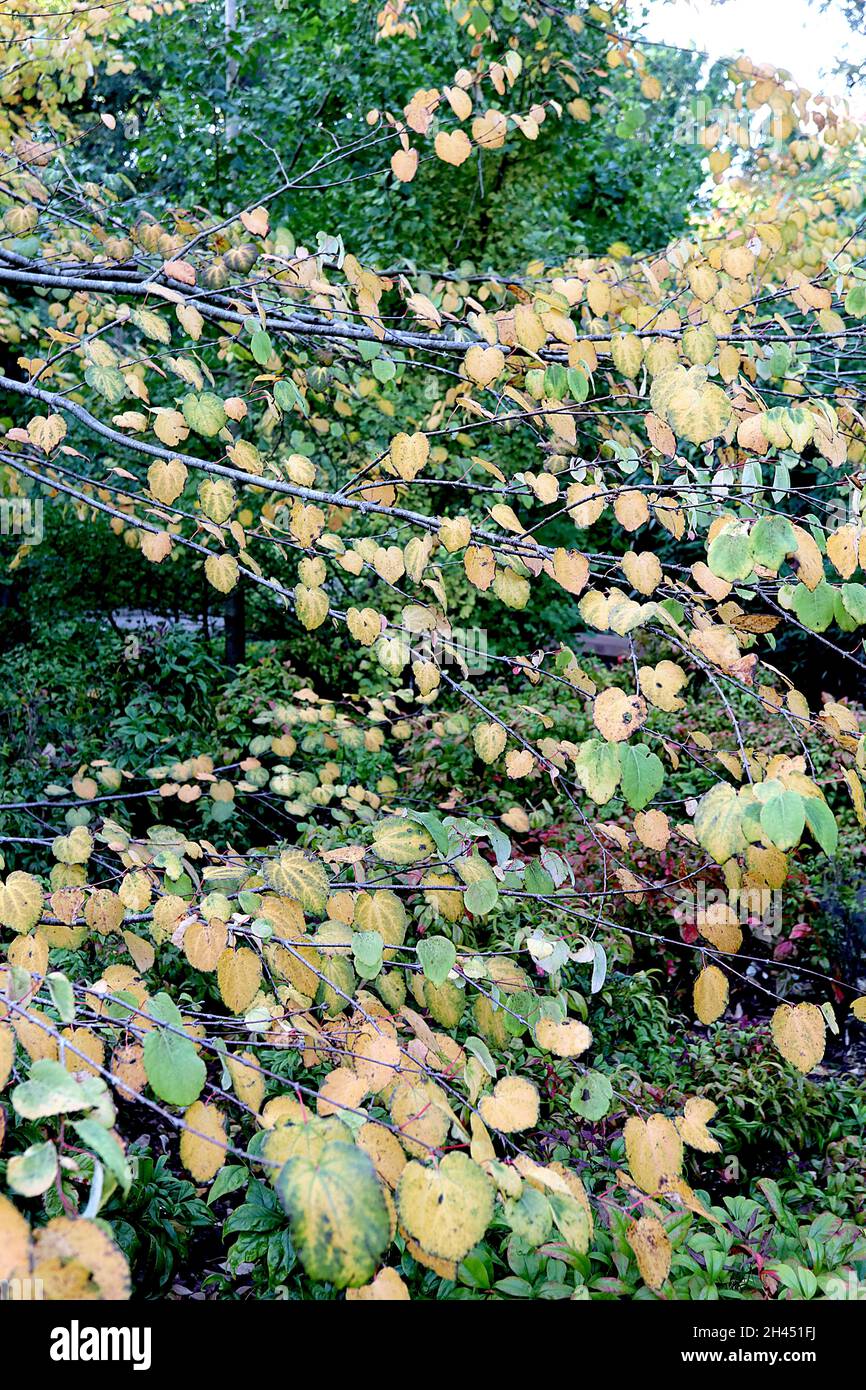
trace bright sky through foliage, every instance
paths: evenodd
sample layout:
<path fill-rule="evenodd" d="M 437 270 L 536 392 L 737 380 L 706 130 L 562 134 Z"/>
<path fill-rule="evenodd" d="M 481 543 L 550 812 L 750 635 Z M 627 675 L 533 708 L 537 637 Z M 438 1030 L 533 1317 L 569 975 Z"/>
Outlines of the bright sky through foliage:
<path fill-rule="evenodd" d="M 866 35 L 854 32 L 839 6 L 833 2 L 826 11 L 812 0 L 703 0 L 649 0 L 645 33 L 652 39 L 703 49 L 714 59 L 743 51 L 755 62 L 769 62 L 788 69 L 800 83 L 839 94 L 844 90 L 844 78 L 834 71 L 840 61 L 862 63 L 866 57 Z"/>

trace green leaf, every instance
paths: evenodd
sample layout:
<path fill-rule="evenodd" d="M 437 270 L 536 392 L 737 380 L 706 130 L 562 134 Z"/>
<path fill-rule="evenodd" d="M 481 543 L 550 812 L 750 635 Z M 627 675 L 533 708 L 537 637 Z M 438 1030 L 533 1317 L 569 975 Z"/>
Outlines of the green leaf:
<path fill-rule="evenodd" d="M 132 1180 L 132 1172 L 123 1149 L 117 1139 L 107 1128 L 90 1117 L 73 1123 L 73 1127 L 85 1146 L 93 1152 L 117 1179 L 124 1193 L 128 1193 Z"/>
<path fill-rule="evenodd" d="M 495 879 L 491 877 L 477 880 L 469 885 L 464 894 L 464 905 L 467 911 L 471 913 L 473 917 L 484 916 L 490 913 L 496 905 L 499 899 L 499 893 Z"/>
<path fill-rule="evenodd" d="M 803 798 L 806 823 L 814 838 L 826 854 L 831 858 L 836 852 L 838 841 L 838 827 L 833 813 L 824 801 L 816 797 L 807 796 Z"/>
<path fill-rule="evenodd" d="M 735 854 L 745 849 L 746 843 L 741 824 L 741 808 L 736 791 L 728 783 L 718 783 L 700 799 L 694 818 L 694 824 L 699 843 L 718 864 L 723 864 Z"/>
<path fill-rule="evenodd" d="M 377 931 L 360 931 L 354 933 L 352 939 L 352 948 L 355 967 L 357 974 L 364 979 L 373 979 L 379 974 L 383 963 L 383 948 L 384 944 L 382 936 Z"/>
<path fill-rule="evenodd" d="M 855 284 L 848 290 L 845 300 L 845 311 L 856 318 L 863 317 L 866 313 L 866 285 L 860 284 Z"/>
<path fill-rule="evenodd" d="M 156 995 L 148 1001 L 147 1012 L 155 1021 L 169 1027 L 157 1027 L 146 1034 L 143 1051 L 144 1067 L 150 1087 L 158 1097 L 169 1104 L 184 1107 L 191 1105 L 200 1095 L 206 1079 L 206 1067 L 189 1038 L 169 1029 L 183 1030 L 183 1021 L 180 1012 L 169 995 L 163 992 Z"/>
<path fill-rule="evenodd" d="M 85 380 L 96 392 L 102 396 L 112 405 L 119 403 L 127 394 L 127 388 L 126 383 L 120 371 L 116 367 L 99 366 L 93 363 L 85 371 Z"/>
<path fill-rule="evenodd" d="M 191 393 L 184 398 L 181 404 L 184 417 L 192 430 L 205 437 L 214 437 L 226 424 L 226 415 L 221 399 L 212 393 L 205 392 L 200 394 Z"/>
<path fill-rule="evenodd" d="M 591 1122 L 596 1122 L 604 1117 L 609 1111 L 613 1096 L 611 1083 L 603 1073 L 596 1071 L 589 1071 L 577 1080 L 571 1092 L 569 1100 L 570 1108 L 581 1117 Z"/>
<path fill-rule="evenodd" d="M 31 1146 L 22 1153 L 10 1158 L 7 1165 L 6 1177 L 8 1184 L 12 1191 L 23 1197 L 32 1198 L 43 1194 L 54 1182 L 57 1170 L 58 1157 L 54 1142 L 46 1141 Z"/>
<path fill-rule="evenodd" d="M 597 804 L 602 805 L 611 799 L 619 783 L 621 775 L 621 766 L 616 746 L 612 744 L 593 739 L 580 744 L 575 762 L 576 773 L 584 790 Z"/>
<path fill-rule="evenodd" d="M 635 811 L 640 811 L 649 803 L 662 787 L 664 780 L 664 768 L 660 759 L 643 744 L 621 744 L 618 748 L 618 754 L 621 766 L 621 782 L 623 795 L 628 805 Z"/>
<path fill-rule="evenodd" d="M 29 1079 L 15 1087 L 11 1094 L 13 1109 L 24 1119 L 35 1120 L 82 1110 L 96 1108 L 114 1118 L 114 1110 L 106 1084 L 101 1077 L 88 1076 L 84 1073 L 73 1074 L 60 1062 L 49 1059 L 42 1059 L 33 1063 Z"/>
<path fill-rule="evenodd" d="M 844 607 L 856 625 L 866 625 L 866 586 L 858 583 L 846 583 L 841 586 L 841 597 Z"/>
<path fill-rule="evenodd" d="M 712 572 L 721 578 L 732 582 L 746 579 L 752 572 L 754 565 L 749 535 L 743 526 L 733 525 L 721 531 L 709 545 L 707 555 L 707 563 Z"/>
<path fill-rule="evenodd" d="M 762 805 L 760 815 L 760 823 L 763 830 L 778 849 L 785 851 L 792 848 L 799 843 L 805 823 L 805 815 L 804 798 L 796 792 L 785 790 L 771 798 Z"/>
<path fill-rule="evenodd" d="M 832 623 L 834 612 L 834 589 L 823 580 L 812 592 L 803 583 L 798 583 L 794 590 L 793 601 L 794 612 L 802 624 L 811 631 L 822 632 Z"/>
<path fill-rule="evenodd" d="M 266 366 L 273 352 L 273 348 L 269 334 L 263 330 L 258 330 L 252 334 L 250 347 L 254 360 L 261 366 Z"/>
<path fill-rule="evenodd" d="M 250 1177 L 249 1169 L 241 1165 L 229 1165 L 220 1169 L 208 1192 L 206 1200 L 208 1205 L 212 1205 L 220 1198 L 230 1194 L 246 1184 Z M 265 1131 L 265 1137 L 269 1132 Z"/>
<path fill-rule="evenodd" d="M 417 950 L 419 962 L 426 978 L 436 985 L 442 985 L 447 978 L 455 963 L 457 954 L 456 949 L 450 939 L 440 936 L 424 937 L 419 943 Z"/>
<path fill-rule="evenodd" d="M 337 1140 L 325 1144 L 317 1155 L 291 1157 L 281 1170 L 275 1188 L 292 1222 L 293 1235 L 303 1265 L 310 1279 L 330 1283 L 339 1288 L 362 1285 L 370 1279 L 390 1239 L 390 1221 L 383 1191 L 369 1156 L 355 1145 Z"/>
<path fill-rule="evenodd" d="M 515 1201 L 505 1201 L 503 1205 L 505 1218 L 515 1235 L 531 1246 L 538 1246 L 548 1238 L 553 1225 L 553 1216 L 549 1202 L 543 1193 L 525 1183 L 520 1198 Z"/>
<path fill-rule="evenodd" d="M 555 885 L 551 876 L 536 860 L 532 860 L 526 866 L 524 874 L 524 890 L 535 894 L 548 895 L 555 893 Z"/>
<path fill-rule="evenodd" d="M 753 528 L 750 536 L 752 553 L 757 563 L 775 572 L 779 570 L 787 555 L 794 553 L 797 548 L 797 541 L 792 524 L 786 518 L 777 516 L 760 519 Z"/>
<path fill-rule="evenodd" d="M 274 384 L 274 399 L 280 409 L 289 412 L 296 407 L 302 415 L 306 416 L 310 413 L 306 401 L 291 378 L 282 378 Z"/>
<path fill-rule="evenodd" d="M 50 972 L 46 977 L 46 981 L 52 1001 L 62 1021 L 67 1024 L 74 1022 L 76 1012 L 74 994 L 71 983 L 65 975 L 59 972 Z"/>

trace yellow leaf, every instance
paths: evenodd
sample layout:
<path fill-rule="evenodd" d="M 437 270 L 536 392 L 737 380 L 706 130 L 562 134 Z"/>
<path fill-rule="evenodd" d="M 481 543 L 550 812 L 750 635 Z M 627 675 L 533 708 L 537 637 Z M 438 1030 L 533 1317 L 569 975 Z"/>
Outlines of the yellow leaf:
<path fill-rule="evenodd" d="M 485 348 L 479 345 L 473 345 L 467 350 L 464 360 L 464 368 L 467 376 L 477 384 L 483 387 L 489 386 L 504 372 L 506 360 L 501 348 L 493 346 Z"/>
<path fill-rule="evenodd" d="M 228 593 L 236 586 L 239 576 L 239 569 L 237 561 L 231 554 L 210 554 L 205 561 L 205 573 L 209 583 L 221 593 Z"/>
<path fill-rule="evenodd" d="M 154 498 L 165 505 L 171 505 L 183 491 L 188 476 L 186 466 L 178 459 L 172 459 L 166 462 L 160 461 L 151 465 L 147 472 L 149 490 Z"/>
<path fill-rule="evenodd" d="M 682 1141 L 672 1121 L 664 1115 L 654 1114 L 646 1121 L 634 1116 L 629 1117 L 625 1125 L 624 1134 L 629 1170 L 637 1185 L 645 1192 L 651 1194 L 658 1192 L 666 1180 L 677 1178 L 681 1172 L 683 1157 Z"/>
<path fill-rule="evenodd" d="M 532 1128 L 537 1124 L 539 1115 L 539 1093 L 533 1083 L 521 1077 L 505 1077 L 497 1082 L 492 1094 L 482 1098 L 479 1107 L 482 1120 L 492 1128 L 505 1133 L 516 1132 Z"/>
<path fill-rule="evenodd" d="M 675 1117 L 675 1125 L 683 1142 L 700 1151 L 710 1153 L 719 1152 L 721 1146 L 709 1133 L 706 1127 L 717 1111 L 715 1103 L 704 1097 L 696 1097 L 687 1099 L 684 1106 L 684 1115 Z"/>
<path fill-rule="evenodd" d="M 258 991 L 261 980 L 262 967 L 259 955 L 248 947 L 243 946 L 237 949 L 227 948 L 220 956 L 217 967 L 217 975 L 220 992 L 223 1001 L 232 1013 L 239 1014 L 245 1012 Z"/>
<path fill-rule="evenodd" d="M 347 1301 L 411 1301 L 408 1288 L 396 1270 L 391 1267 L 380 1270 L 372 1282 L 358 1288 L 348 1288 L 346 1294 Z"/>
<path fill-rule="evenodd" d="M 180 1158 L 183 1165 L 193 1178 L 200 1183 L 209 1182 L 224 1164 L 226 1149 L 225 1123 L 222 1114 L 216 1106 L 197 1101 L 184 1112 L 184 1126 L 180 1141 Z"/>
<path fill-rule="evenodd" d="M 505 748 L 507 741 L 506 730 L 499 724 L 491 723 L 477 725 L 473 732 L 473 742 L 478 756 L 487 764 L 493 763 L 501 754 Z"/>
<path fill-rule="evenodd" d="M 729 990 L 727 978 L 718 967 L 711 965 L 704 968 L 697 977 L 693 990 L 693 998 L 696 1015 L 702 1024 L 709 1025 L 715 1022 L 724 1012 L 728 1005 Z"/>
<path fill-rule="evenodd" d="M 641 1217 L 630 1225 L 627 1232 L 627 1239 L 634 1253 L 642 1279 L 650 1288 L 658 1289 L 663 1285 L 670 1271 L 672 1252 L 671 1245 L 664 1227 L 660 1221 L 653 1217 Z"/>
<path fill-rule="evenodd" d="M 771 1022 L 773 1039 L 782 1056 L 804 1074 L 812 1070 L 823 1058 L 826 1042 L 826 1028 L 824 1016 L 817 1006 L 804 1002 L 793 1006 L 783 1003 L 774 1012 Z"/>
<path fill-rule="evenodd" d="M 494 1188 L 483 1169 L 464 1153 L 450 1153 L 435 1167 L 411 1161 L 402 1172 L 397 1191 L 397 1206 L 402 1225 L 421 1247 L 435 1257 L 459 1261 L 481 1240 L 493 1216 Z"/>
<path fill-rule="evenodd" d="M 437 156 L 445 162 L 454 166 L 459 166 L 469 158 L 472 152 L 472 144 L 464 131 L 458 129 L 451 132 L 440 130 L 437 134 L 434 141 L 434 149 Z"/>
<path fill-rule="evenodd" d="M 404 149 L 400 148 L 391 155 L 390 163 L 392 171 L 397 179 L 402 182 L 411 182 L 417 171 L 419 159 L 418 152 L 415 148 Z"/>
<path fill-rule="evenodd" d="M 548 1017 L 543 1017 L 537 1023 L 535 1029 L 535 1038 L 538 1046 L 559 1056 L 566 1057 L 574 1057 L 579 1056 L 588 1049 L 592 1041 L 592 1034 L 588 1027 L 580 1021 L 570 1020 L 559 1023 Z"/>
<path fill-rule="evenodd" d="M 235 1057 L 227 1053 L 225 1057 L 225 1064 L 231 1077 L 233 1089 L 239 1100 L 256 1114 L 259 1110 L 265 1093 L 265 1080 L 255 1055 L 249 1051 L 243 1051 Z"/>
<path fill-rule="evenodd" d="M 630 695 L 618 687 L 610 687 L 600 692 L 593 703 L 593 720 L 599 731 L 608 742 L 619 742 L 627 739 L 645 723 L 647 716 L 646 702 L 640 696 Z"/>

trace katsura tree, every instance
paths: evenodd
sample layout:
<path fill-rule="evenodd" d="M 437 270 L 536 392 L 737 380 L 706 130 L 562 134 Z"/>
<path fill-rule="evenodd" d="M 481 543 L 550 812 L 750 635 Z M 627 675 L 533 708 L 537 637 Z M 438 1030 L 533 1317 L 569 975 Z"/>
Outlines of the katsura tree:
<path fill-rule="evenodd" d="M 7 503 L 45 502 L 109 530 L 161 571 L 188 564 L 231 604 L 255 589 L 310 636 L 377 663 L 379 693 L 333 699 L 307 687 L 256 723 L 242 756 L 223 767 L 206 754 L 140 772 L 95 759 L 27 805 L 43 833 L 11 839 L 0 901 L 6 963 L 0 972 L 0 1083 L 9 1087 L 6 1118 L 41 1137 L 9 1158 L 0 1212 L 0 1278 L 41 1277 L 50 1297 L 127 1296 L 127 1263 L 96 1218 L 107 1196 L 133 1180 L 122 1134 L 126 1107 L 145 1106 L 178 1132 L 180 1164 L 217 1196 L 254 1172 L 274 1183 L 307 1276 L 362 1298 L 403 1298 L 415 1264 L 447 1281 L 490 1229 L 580 1263 L 592 1247 L 595 1223 L 619 1220 L 647 1286 L 662 1289 L 672 1265 L 671 1221 L 719 1221 L 686 1179 L 684 1148 L 712 1155 L 714 1103 L 699 1095 L 650 1113 L 614 1093 L 586 1022 L 587 1002 L 604 987 L 608 933 L 638 932 L 693 959 L 695 1020 L 723 1028 L 730 987 L 757 957 L 742 928 L 805 862 L 836 853 L 840 812 L 866 824 L 859 715 L 846 701 L 863 664 L 850 638 L 866 623 L 865 542 L 860 510 L 864 425 L 859 377 L 865 301 L 861 130 L 846 112 L 771 70 L 732 60 L 710 121 L 692 132 L 715 190 L 677 239 L 476 272 L 417 270 L 411 243 L 387 267 L 356 251 L 337 220 L 300 242 L 282 209 L 334 203 L 359 178 L 391 200 L 406 186 L 484 190 L 533 151 L 549 125 L 577 156 L 605 75 L 649 103 L 666 97 L 650 59 L 608 12 L 458 1 L 445 7 L 461 61 L 403 102 L 360 113 L 353 134 L 286 158 L 279 131 L 257 136 L 261 184 L 244 204 L 213 212 L 193 198 L 153 213 L 139 193 L 79 176 L 76 148 L 95 134 L 56 102 L 54 86 L 78 101 L 82 44 L 123 44 L 123 25 L 188 17 L 179 6 L 130 7 L 115 33 L 104 11 L 18 12 L 14 37 L 26 69 L 40 23 L 48 36 L 32 78 L 17 78 L 1 129 L 0 329 L 4 343 L 2 470 Z M 438 739 L 468 728 L 479 766 L 511 802 L 500 815 L 401 798 L 400 778 L 346 784 L 345 750 L 397 737 L 410 760 L 415 731 L 434 721 Z M 491 634 L 534 601 L 568 603 L 572 633 L 618 637 L 628 658 L 602 678 L 588 673 L 577 638 L 549 650 L 491 650 L 498 677 L 516 693 L 507 713 L 473 671 L 456 611 L 479 613 Z M 592 1125 L 624 1106 L 625 1165 L 600 1185 L 550 1157 L 543 1131 L 550 1075 L 568 1078 L 574 1112 Z M 815 975 L 811 999 L 789 1004 L 770 987 L 769 1036 L 787 1064 L 810 1073 L 837 1023 L 828 980 Z M 787 631 L 805 632 L 839 657 L 836 697 L 810 706 L 776 648 Z M 595 881 L 578 883 L 568 852 L 522 848 L 534 802 L 550 800 L 595 852 Z M 243 800 L 304 810 L 304 827 L 238 848 L 230 813 Z M 688 942 L 654 931 L 653 908 L 708 881 L 724 885 Z M 370 18 L 382 46 L 414 37 L 412 9 L 392 0 Z M 590 734 L 576 742 L 532 702 L 543 684 L 563 714 L 585 708 Z M 748 708 L 777 731 L 776 753 L 751 746 L 737 711 Z M 184 808 L 204 799 L 214 807 L 207 835 L 192 833 Z M 49 1221 L 30 1224 L 13 1199 L 44 1195 Z M 652 865 L 673 846 L 688 866 L 676 883 Z M 708 723 L 675 735 L 687 695 Z M 861 1019 L 866 1005 L 844 980 L 838 993 Z M 114 141 L 124 112 L 96 115 Z M 15 867 L 40 844 L 41 870 Z"/>

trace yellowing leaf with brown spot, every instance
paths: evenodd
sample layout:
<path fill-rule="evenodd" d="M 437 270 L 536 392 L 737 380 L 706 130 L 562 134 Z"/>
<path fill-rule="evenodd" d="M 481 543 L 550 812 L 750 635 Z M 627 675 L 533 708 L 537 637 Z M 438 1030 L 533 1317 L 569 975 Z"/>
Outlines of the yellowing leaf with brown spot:
<path fill-rule="evenodd" d="M 655 667 L 646 666 L 639 669 L 639 682 L 642 693 L 651 704 L 667 712 L 675 712 L 685 707 L 685 702 L 679 698 L 678 692 L 687 684 L 688 676 L 678 665 L 668 660 L 663 660 Z"/>
<path fill-rule="evenodd" d="M 492 1094 L 482 1098 L 478 1106 L 482 1120 L 490 1127 L 505 1133 L 517 1132 L 532 1128 L 537 1124 L 539 1115 L 539 1094 L 534 1084 L 523 1077 L 505 1077 L 496 1083 Z"/>
<path fill-rule="evenodd" d="M 599 731 L 608 742 L 619 742 L 627 739 L 645 723 L 647 716 L 646 702 L 640 696 L 630 695 L 618 687 L 608 687 L 597 696 L 593 705 L 593 720 Z"/>
<path fill-rule="evenodd" d="M 559 1056 L 566 1057 L 574 1057 L 579 1056 L 588 1049 L 592 1042 L 592 1034 L 588 1027 L 580 1021 L 570 1020 L 559 1023 L 550 1018 L 544 1017 L 537 1022 L 535 1029 L 535 1038 L 538 1046 Z"/>
<path fill-rule="evenodd" d="M 585 587 L 589 577 L 589 561 L 586 555 L 576 551 L 570 551 L 563 548 L 556 548 L 551 559 L 544 562 L 544 569 L 559 585 L 569 592 L 576 595 L 581 593 Z"/>
<path fill-rule="evenodd" d="M 481 1240 L 493 1216 L 494 1188 L 483 1169 L 464 1153 L 450 1153 L 435 1167 L 411 1161 L 402 1173 L 397 1190 L 397 1206 L 401 1224 L 425 1251 L 438 1258 L 459 1261 Z"/>
<path fill-rule="evenodd" d="M 817 1006 L 804 1002 L 793 1006 L 783 1003 L 774 1012 L 771 1022 L 773 1040 L 782 1056 L 804 1074 L 812 1070 L 823 1058 L 826 1042 L 826 1028 L 824 1016 Z"/>
<path fill-rule="evenodd" d="M 665 1180 L 678 1177 L 681 1173 L 683 1157 L 682 1141 L 672 1121 L 664 1115 L 654 1114 L 646 1121 L 634 1116 L 629 1117 L 625 1125 L 624 1136 L 629 1169 L 637 1185 L 645 1192 L 651 1194 L 658 1192 Z"/>
<path fill-rule="evenodd" d="M 670 1242 L 664 1227 L 660 1221 L 653 1217 L 641 1217 L 630 1225 L 627 1231 L 627 1240 L 634 1253 L 642 1279 L 651 1288 L 658 1289 L 663 1285 L 670 1271 L 672 1251 Z"/>
<path fill-rule="evenodd" d="M 180 1158 L 183 1165 L 195 1180 L 200 1183 L 209 1182 L 223 1165 L 226 1151 L 226 1135 L 224 1118 L 216 1106 L 197 1101 L 185 1111 L 184 1120 L 185 1127 L 180 1138 Z"/>

